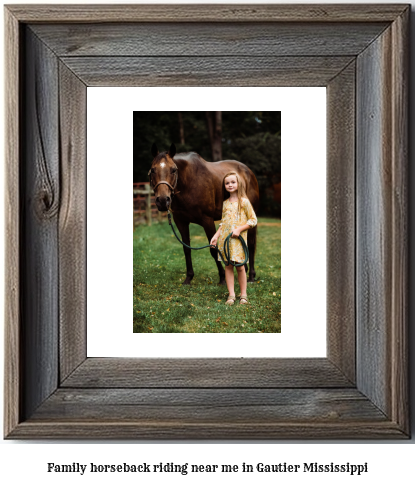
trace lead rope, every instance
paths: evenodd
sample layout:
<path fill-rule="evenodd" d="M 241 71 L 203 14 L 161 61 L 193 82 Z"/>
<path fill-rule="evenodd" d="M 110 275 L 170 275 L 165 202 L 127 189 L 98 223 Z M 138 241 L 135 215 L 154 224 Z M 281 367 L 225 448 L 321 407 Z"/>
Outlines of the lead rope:
<path fill-rule="evenodd" d="M 183 245 L 192 250 L 198 250 L 206 248 L 216 248 L 220 255 L 222 260 L 227 267 L 231 263 L 230 258 L 230 240 L 232 236 L 232 232 L 227 236 L 224 243 L 224 247 L 225 259 L 221 252 L 217 246 L 210 245 L 199 247 L 192 247 L 184 243 L 178 236 L 173 226 L 171 219 L 171 214 L 169 209 L 168 212 L 168 220 L 171 227 L 177 240 Z M 241 263 L 234 263 L 233 265 L 237 267 L 243 266 L 248 261 L 249 257 L 249 253 L 248 248 L 243 238 L 239 235 L 238 237 L 242 245 L 245 255 L 245 260 Z"/>

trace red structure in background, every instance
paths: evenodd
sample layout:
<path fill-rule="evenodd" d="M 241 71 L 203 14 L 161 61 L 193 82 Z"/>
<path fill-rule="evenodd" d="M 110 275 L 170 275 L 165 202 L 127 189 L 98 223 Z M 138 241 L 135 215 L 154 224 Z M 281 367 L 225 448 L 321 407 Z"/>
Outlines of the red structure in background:
<path fill-rule="evenodd" d="M 151 226 L 153 221 L 161 222 L 167 218 L 167 212 L 159 212 L 155 203 L 155 197 L 150 186 L 149 182 L 140 182 L 136 183 L 133 183 L 133 228 L 142 223 L 146 223 Z"/>
<path fill-rule="evenodd" d="M 273 197 L 274 201 L 281 203 L 281 181 L 280 183 L 274 184 L 273 185 L 273 192 L 274 196 Z"/>

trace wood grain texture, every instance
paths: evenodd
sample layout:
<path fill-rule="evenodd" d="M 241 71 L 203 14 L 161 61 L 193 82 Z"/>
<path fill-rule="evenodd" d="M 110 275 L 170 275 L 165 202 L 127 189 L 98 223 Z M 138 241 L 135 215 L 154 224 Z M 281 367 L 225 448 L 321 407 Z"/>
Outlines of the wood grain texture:
<path fill-rule="evenodd" d="M 388 27 L 388 23 L 352 23 L 332 24 L 328 22 L 322 23 L 289 23 L 271 24 L 257 23 L 217 24 L 213 23 L 199 24 L 178 23 L 169 24 L 154 23 L 144 24 L 76 24 L 32 25 L 33 30 L 51 50 L 61 57 L 80 56 L 155 56 L 159 57 L 176 56 L 245 56 L 356 56 Z"/>
<path fill-rule="evenodd" d="M 209 440 L 213 441 L 222 440 L 302 440 L 337 440 L 342 439 L 359 440 L 404 440 L 405 436 L 394 422 L 384 420 L 380 421 L 373 420 L 339 423 L 322 422 L 316 421 L 308 422 L 277 422 L 261 423 L 256 421 L 236 423 L 218 422 L 196 423 L 189 420 L 182 422 L 159 421 L 161 422 L 145 421 L 140 423 L 119 421 L 113 422 L 104 420 L 98 421 L 93 420 L 76 422 L 28 421 L 21 424 L 10 435 L 9 439 L 75 439 L 100 440 L 104 439 L 121 440 L 164 440 Z"/>
<path fill-rule="evenodd" d="M 100 418 L 108 421 L 129 422 L 186 422 L 190 420 L 195 424 L 216 423 L 222 422 L 232 424 L 255 421 L 261 424 L 284 422 L 309 422 L 314 421 L 343 424 L 352 421 L 387 421 L 386 416 L 354 388 L 332 389 L 260 389 L 252 388 L 228 389 L 204 388 L 192 389 L 161 388 L 151 389 L 72 389 L 62 388 L 44 402 L 31 419 L 38 421 L 66 421 L 77 422 Z"/>
<path fill-rule="evenodd" d="M 355 349 L 356 345 L 355 334 L 355 250 L 356 235 L 355 230 L 355 83 L 355 62 L 352 62 L 330 82 L 327 88 L 327 261 L 327 350 L 328 358 L 354 383 L 356 376 Z"/>
<path fill-rule="evenodd" d="M 21 390 L 22 386 L 20 364 L 21 351 L 20 344 L 20 330 L 19 326 L 21 318 L 20 303 L 20 203 L 19 195 L 20 187 L 20 146 L 19 89 L 20 77 L 18 60 L 20 56 L 19 31 L 18 21 L 5 10 L 5 46 L 6 50 L 5 65 L 5 70 L 8 75 L 5 78 L 5 109 L 6 113 L 5 130 L 5 191 L 5 333 L 5 355 L 4 366 L 5 370 L 4 393 L 5 402 L 4 413 L 4 435 L 6 435 L 18 425 L 20 418 L 19 406 L 21 402 Z"/>
<path fill-rule="evenodd" d="M 408 136 L 409 104 L 408 99 L 409 87 L 408 82 L 409 48 L 409 41 L 408 37 L 410 17 L 410 13 L 407 9 L 391 26 L 391 37 L 392 45 L 396 47 L 392 52 L 391 82 L 392 98 L 391 154 L 392 162 L 392 284 L 391 320 L 393 321 L 391 339 L 391 419 L 403 426 L 404 431 L 409 431 L 408 350 L 409 346 L 408 329 L 409 320 L 408 315 L 409 258 L 408 227 Z"/>
<path fill-rule="evenodd" d="M 407 416 L 408 404 L 407 379 L 407 282 L 408 278 L 407 261 L 408 248 L 407 237 L 407 90 L 406 68 L 407 62 L 406 38 L 402 34 L 408 21 L 405 14 L 359 57 L 358 64 L 358 102 L 357 207 L 358 245 L 357 250 L 358 342 L 357 355 L 358 365 L 358 387 L 386 413 L 400 423 L 404 429 L 408 431 Z M 365 352 L 369 346 L 374 353 L 369 355 Z"/>
<path fill-rule="evenodd" d="M 88 358 L 61 385 L 65 387 L 78 388 L 86 387 L 103 388 L 131 387 L 140 388 L 219 388 L 285 388 L 292 387 L 305 388 L 334 387 L 349 387 L 353 385 L 337 367 L 333 366 L 327 359 L 314 359 L 310 358 L 298 359 L 175 359 L 122 358 Z"/>
<path fill-rule="evenodd" d="M 22 241 L 24 245 L 21 253 L 22 315 L 22 356 L 24 380 L 24 405 L 23 416 L 29 416 L 38 407 L 41 402 L 55 390 L 58 384 L 58 326 L 59 303 L 57 274 L 58 264 L 58 215 L 60 198 L 59 145 L 59 90 L 57 58 L 29 31 L 25 31 L 25 75 L 26 79 L 25 92 L 26 107 L 24 119 L 24 161 L 21 167 L 22 183 Z"/>
<path fill-rule="evenodd" d="M 324 86 L 342 70 L 354 58 L 346 57 L 253 57 L 173 57 L 153 57 L 149 58 L 141 57 L 79 57 L 71 58 L 63 57 L 62 62 L 89 86 L 251 86 Z"/>
<path fill-rule="evenodd" d="M 384 127 L 384 120 L 390 118 L 390 102 L 386 96 L 390 87 L 390 73 L 385 73 L 385 69 L 390 70 L 384 51 L 390 39 L 390 32 L 366 49 L 359 58 L 357 64 L 357 169 L 357 234 L 359 238 L 357 245 L 357 331 L 358 337 L 357 358 L 358 370 L 357 383 L 362 392 L 374 400 L 385 413 L 390 411 L 387 391 L 388 377 L 387 362 L 390 358 L 388 354 L 388 345 L 391 339 L 388 326 L 391 309 L 390 269 L 391 215 L 390 208 L 391 198 L 390 161 L 385 158 L 383 142 L 388 134 L 388 127 Z M 367 355 L 366 351 L 369 343 L 374 354 Z"/>
<path fill-rule="evenodd" d="M 365 52 L 359 57 L 357 65 L 357 114 L 357 218 L 357 332 L 358 336 L 357 359 L 358 369 L 357 382 L 359 389 L 375 402 L 384 412 L 390 415 L 390 371 L 389 367 L 391 335 L 391 244 L 392 217 L 391 208 L 391 147 L 390 143 L 391 105 L 390 93 L 391 89 L 390 39 L 391 34 L 389 29 L 377 42 L 371 44 Z M 366 354 L 369 345 L 374 354 Z"/>
<path fill-rule="evenodd" d="M 77 367 L 86 357 L 86 271 L 85 267 L 86 255 L 86 138 L 85 113 L 87 90 L 86 85 L 60 62 L 59 66 L 60 148 L 60 169 L 62 176 L 60 192 L 61 196 L 58 224 L 59 272 L 59 321 L 60 367 L 59 372 L 61 381 Z"/>
<path fill-rule="evenodd" d="M 132 422 L 90 421 L 71 422 L 29 421 L 20 424 L 11 434 L 10 439 L 75 439 L 100 440 L 104 439 L 121 440 L 164 440 L 209 440 L 213 441 L 222 440 L 302 440 L 337 440 L 341 439 L 358 440 L 404 440 L 405 436 L 395 423 L 388 421 L 366 421 L 346 422 L 342 424 L 326 422 L 278 422 L 260 423 L 256 421 L 236 423 L 216 422 L 202 423 L 195 423 L 189 419 L 184 422 L 177 422 L 161 421 L 156 423 L 151 421 L 138 423 Z"/>
<path fill-rule="evenodd" d="M 102 23 L 119 22 L 123 23 L 138 22 L 213 22 L 217 23 L 228 22 L 344 22 L 392 22 L 403 12 L 407 9 L 407 5 L 400 4 L 326 5 L 265 5 L 217 5 L 213 8 L 209 5 L 95 5 L 43 5 L 8 5 L 7 7 L 20 22 L 35 23 L 95 22 Z"/>
<path fill-rule="evenodd" d="M 228 401 L 223 391 L 213 393 L 212 399 L 216 400 L 210 409 L 199 404 L 193 406 L 194 399 L 185 406 L 178 404 L 171 407 L 155 405 L 150 400 L 143 409 L 136 407 L 139 419 L 114 419 L 110 416 L 115 413 L 115 409 L 107 410 L 104 398 L 100 398 L 98 393 L 96 400 L 101 402 L 102 407 L 96 406 L 95 415 L 92 414 L 93 408 L 89 399 L 87 408 L 92 408 L 88 419 L 71 418 L 71 406 L 68 404 L 68 419 L 62 419 L 62 405 L 57 405 L 59 420 L 53 420 L 53 400 L 46 402 L 45 408 L 50 408 L 46 415 L 47 419 L 34 419 L 21 423 L 13 432 L 10 438 L 21 439 L 31 438 L 50 439 L 62 438 L 69 439 L 89 439 L 180 440 L 198 439 L 203 440 L 247 440 L 298 439 L 304 440 L 363 439 L 382 439 L 397 440 L 406 438 L 398 426 L 384 417 L 379 411 L 373 410 L 373 406 L 353 389 L 350 393 L 346 391 L 306 392 L 296 392 L 302 409 L 294 406 L 299 416 L 291 421 L 286 417 L 287 413 L 286 409 L 290 394 L 283 400 L 284 392 L 280 391 L 278 399 L 269 397 L 273 404 L 267 407 L 263 397 L 256 398 L 263 406 L 255 405 L 266 418 L 260 420 L 241 398 L 238 407 L 238 392 L 232 401 L 233 391 L 229 396 Z M 155 419 L 152 414 L 144 415 L 151 410 L 156 411 L 161 407 L 162 418 Z M 155 395 L 167 403 L 171 400 L 173 391 L 168 393 L 168 397 L 163 398 L 163 391 Z M 353 403 L 356 409 L 357 416 L 345 416 L 345 410 L 353 410 Z M 238 416 L 231 419 L 225 412 L 229 409 Z M 252 401 L 256 393 L 246 392 L 248 398 Z M 274 405 L 280 403 L 282 413 L 276 411 Z M 121 397 L 128 402 L 128 394 L 120 392 Z M 201 413 L 202 419 L 194 418 L 194 412 Z M 310 415 L 305 414 L 307 403 L 309 408 Z M 72 393 L 76 397 L 77 392 L 68 392 L 68 399 Z M 130 407 L 120 406 L 119 412 Z M 81 412 L 75 407 L 75 416 Z M 367 406 L 366 417 L 363 413 Z M 315 407 L 315 416 L 311 413 Z M 77 397 L 78 402 L 82 399 Z"/>

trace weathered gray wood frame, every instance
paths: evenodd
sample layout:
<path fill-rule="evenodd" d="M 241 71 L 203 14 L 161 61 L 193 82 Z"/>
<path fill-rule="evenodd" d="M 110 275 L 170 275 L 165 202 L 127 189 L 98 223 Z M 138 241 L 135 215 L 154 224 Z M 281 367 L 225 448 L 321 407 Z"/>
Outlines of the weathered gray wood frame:
<path fill-rule="evenodd" d="M 225 6 L 183 5 L 6 6 L 6 238 L 5 438 L 12 439 L 45 438 L 190 439 L 334 439 L 343 438 L 404 439 L 409 437 L 407 334 L 407 64 L 409 5 L 229 5 Z M 85 195 L 86 141 L 86 86 L 109 85 L 141 86 L 204 85 L 261 86 L 326 86 L 328 107 L 327 208 L 328 230 L 327 358 L 315 359 L 111 359 L 86 357 Z"/>

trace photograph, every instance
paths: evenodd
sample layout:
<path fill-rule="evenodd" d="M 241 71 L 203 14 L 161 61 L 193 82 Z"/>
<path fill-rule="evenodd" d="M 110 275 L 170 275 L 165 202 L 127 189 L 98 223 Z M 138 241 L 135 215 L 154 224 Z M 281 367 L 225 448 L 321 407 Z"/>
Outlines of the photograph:
<path fill-rule="evenodd" d="M 133 118 L 133 320 L 133 333 L 281 333 L 281 111 L 185 111 L 147 112 L 133 111 Z"/>

